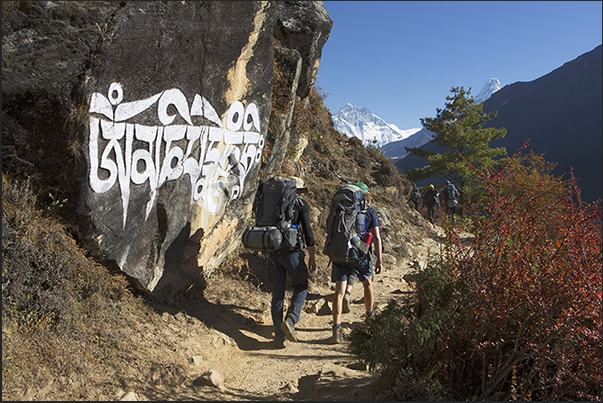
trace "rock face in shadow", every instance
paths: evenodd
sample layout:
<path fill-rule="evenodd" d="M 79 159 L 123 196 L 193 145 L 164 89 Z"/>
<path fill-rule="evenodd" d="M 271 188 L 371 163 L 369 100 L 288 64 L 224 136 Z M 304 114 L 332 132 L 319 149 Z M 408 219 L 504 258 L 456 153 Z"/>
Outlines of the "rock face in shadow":
<path fill-rule="evenodd" d="M 505 147 L 510 156 L 530 138 L 528 149 L 524 153 L 532 151 L 536 154 L 544 154 L 546 160 L 556 164 L 553 174 L 568 178 L 570 166 L 574 169 L 579 185 L 582 189 L 582 200 L 592 202 L 603 197 L 602 165 L 603 161 L 603 122 L 602 118 L 603 102 L 603 46 L 599 46 L 545 75 L 531 82 L 517 82 L 506 86 L 492 95 L 484 104 L 483 110 L 487 113 L 497 111 L 498 115 L 487 123 L 484 127 L 507 128 L 507 135 L 501 139 L 496 139 L 491 142 L 492 147 Z"/>
<path fill-rule="evenodd" d="M 251 206 L 262 164 L 282 161 L 289 139 L 287 127 L 292 113 L 285 113 L 270 156 L 263 154 L 271 114 L 275 43 L 279 41 L 277 54 L 287 54 L 295 60 L 294 79 L 289 83 L 291 92 L 305 98 L 313 86 L 321 54 L 332 24 L 321 2 L 147 2 L 3 2 L 3 171 L 15 177 L 28 177 L 41 191 L 41 196 L 65 201 L 64 218 L 73 224 L 78 239 L 96 258 L 129 276 L 139 288 L 166 300 L 208 276 L 240 243 L 240 236 L 251 215 Z"/>

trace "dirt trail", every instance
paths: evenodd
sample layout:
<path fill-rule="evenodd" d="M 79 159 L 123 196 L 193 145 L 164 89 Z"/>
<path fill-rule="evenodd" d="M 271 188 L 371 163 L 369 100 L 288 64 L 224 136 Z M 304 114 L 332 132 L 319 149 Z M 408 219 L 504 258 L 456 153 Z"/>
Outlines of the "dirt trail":
<path fill-rule="evenodd" d="M 187 373 L 180 383 L 168 382 L 169 370 L 157 375 L 157 387 L 148 386 L 139 390 L 129 389 L 137 395 L 117 396 L 118 399 L 158 400 L 303 400 L 326 401 L 374 400 L 377 396 L 370 386 L 374 378 L 347 350 L 348 342 L 336 345 L 330 343 L 332 319 L 330 304 L 333 294 L 332 286 L 311 284 L 296 332 L 300 342 L 287 342 L 285 349 L 277 349 L 273 341 L 270 311 L 270 294 L 251 287 L 247 290 L 239 283 L 221 279 L 209 282 L 207 295 L 212 295 L 211 299 L 189 298 L 178 313 L 166 311 L 161 318 L 170 325 L 165 328 L 165 342 L 173 344 L 174 354 L 179 354 Z M 411 269 L 412 261 L 406 260 L 385 266 L 381 274 L 377 275 L 374 285 L 376 310 L 383 309 L 389 301 L 411 291 L 410 285 L 403 278 Z M 343 315 L 342 325 L 346 334 L 361 323 L 364 314 L 363 287 L 359 282 L 353 289 L 351 312 Z M 430 237 L 424 238 L 414 246 L 413 261 L 425 262 L 428 254 L 439 253 L 444 234 L 442 228 L 437 228 Z M 207 382 L 203 376 L 212 370 L 214 375 L 214 383 Z M 286 304 L 290 294 L 288 290 Z"/>

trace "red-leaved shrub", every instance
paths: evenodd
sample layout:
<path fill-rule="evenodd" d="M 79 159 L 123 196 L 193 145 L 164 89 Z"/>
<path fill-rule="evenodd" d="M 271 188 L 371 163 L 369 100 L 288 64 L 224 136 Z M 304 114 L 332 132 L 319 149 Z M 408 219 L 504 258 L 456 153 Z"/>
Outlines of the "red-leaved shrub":
<path fill-rule="evenodd" d="M 365 324 L 353 330 L 350 336 L 350 350 L 377 373 L 386 393 L 379 399 L 389 400 L 601 400 L 602 390 L 602 243 L 600 202 L 589 204 L 580 201 L 580 192 L 571 171 L 569 180 L 550 175 L 554 166 L 545 162 L 542 156 L 517 154 L 510 158 L 495 172 L 474 170 L 476 176 L 471 189 L 463 189 L 470 196 L 464 206 L 463 223 L 474 237 L 450 226 L 450 219 L 443 219 L 448 241 L 442 253 L 429 261 L 425 269 L 415 268 L 416 292 L 405 301 L 391 301 L 385 309 Z"/>
<path fill-rule="evenodd" d="M 466 212 L 472 219 L 475 238 L 472 242 L 458 245 L 448 257 L 458 295 L 453 314 L 442 336 L 445 344 L 445 362 L 440 372 L 441 379 L 449 388 L 452 384 L 456 398 L 540 400 L 600 400 L 602 388 L 602 264 L 601 211 L 598 205 L 581 202 L 579 189 L 571 172 L 568 180 L 551 176 L 552 165 L 545 162 L 542 157 L 533 154 L 526 156 L 515 155 L 497 172 L 480 172 L 478 182 L 483 192 L 479 199 L 466 203 Z"/>

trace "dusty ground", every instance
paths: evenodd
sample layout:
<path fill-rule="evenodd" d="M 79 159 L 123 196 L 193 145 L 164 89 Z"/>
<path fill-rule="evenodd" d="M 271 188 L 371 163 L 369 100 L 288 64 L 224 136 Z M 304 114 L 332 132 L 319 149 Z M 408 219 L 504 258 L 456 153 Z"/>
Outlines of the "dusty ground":
<path fill-rule="evenodd" d="M 162 312 L 161 318 L 170 326 L 164 326 L 163 342 L 172 348 L 166 351 L 182 363 L 185 373 L 171 372 L 169 368 L 159 368 L 149 375 L 150 381 L 142 388 L 140 384 L 126 385 L 117 394 L 114 399 L 133 400 L 329 400 L 343 401 L 379 399 L 379 394 L 370 383 L 375 379 L 347 350 L 347 341 L 338 345 L 330 344 L 332 317 L 330 307 L 333 291 L 330 283 L 311 281 L 309 293 L 300 321 L 295 327 L 299 342 L 295 343 L 287 342 L 285 349 L 277 349 L 273 341 L 273 329 L 270 314 L 270 295 L 267 280 L 257 273 L 245 272 L 244 267 L 239 276 L 225 276 L 212 279 L 204 292 L 192 292 L 174 306 L 157 308 Z M 388 301 L 411 291 L 411 285 L 403 278 L 412 268 L 409 260 L 386 265 L 374 284 L 376 309 L 385 307 Z M 352 312 L 343 315 L 342 327 L 347 334 L 363 320 L 364 309 L 362 284 L 356 284 L 352 292 Z M 430 236 L 417 242 L 413 261 L 425 262 L 428 253 L 438 253 L 445 232 L 438 227 Z M 248 259 L 261 259 L 249 253 Z M 166 349 L 158 346 L 158 350 L 165 354 Z M 242 260 L 237 260 L 234 265 L 241 264 Z"/>

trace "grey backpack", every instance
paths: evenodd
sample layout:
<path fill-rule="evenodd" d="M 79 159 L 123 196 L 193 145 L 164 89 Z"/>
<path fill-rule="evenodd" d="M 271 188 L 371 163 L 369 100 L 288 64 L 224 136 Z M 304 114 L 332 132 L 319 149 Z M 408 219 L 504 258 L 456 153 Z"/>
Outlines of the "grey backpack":
<path fill-rule="evenodd" d="M 452 183 L 448 184 L 445 190 L 446 191 L 446 195 L 447 203 L 449 207 L 454 207 L 458 205 L 458 201 L 457 199 L 458 195 L 458 191 Z"/>
<path fill-rule="evenodd" d="M 292 225 L 294 204 L 297 198 L 295 180 L 279 177 L 273 177 L 259 184 L 254 202 L 255 220 L 255 225 L 247 228 L 243 233 L 242 242 L 248 248 L 253 250 L 272 253 L 282 250 L 292 250 L 297 246 L 301 238 L 298 225 Z"/>
<path fill-rule="evenodd" d="M 364 202 L 364 192 L 358 187 L 354 185 L 343 185 L 337 190 L 333 196 L 327 221 L 327 236 L 323 253 L 330 257 L 331 261 L 336 262 L 352 262 L 357 260 L 366 253 L 366 249 L 360 248 L 361 240 L 366 231 L 365 226 L 366 212 Z"/>

